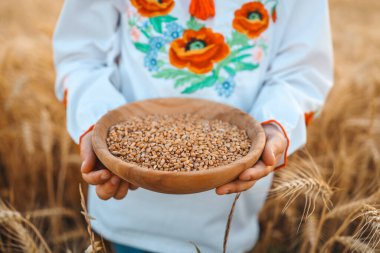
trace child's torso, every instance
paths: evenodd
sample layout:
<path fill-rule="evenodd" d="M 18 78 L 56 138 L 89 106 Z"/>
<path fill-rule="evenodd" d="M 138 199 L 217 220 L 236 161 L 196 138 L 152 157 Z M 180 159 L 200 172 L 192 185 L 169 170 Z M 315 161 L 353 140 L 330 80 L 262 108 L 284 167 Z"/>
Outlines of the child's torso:
<path fill-rule="evenodd" d="M 275 27 L 277 0 L 261 2 L 240 0 L 236 1 L 215 1 L 215 17 L 203 21 L 192 17 L 188 12 L 190 0 L 175 1 L 171 0 L 121 0 L 116 5 L 121 15 L 119 28 L 121 57 L 119 64 L 119 88 L 130 102 L 147 98 L 162 97 L 175 97 L 182 96 L 204 98 L 230 104 L 247 111 L 251 108 L 263 82 L 265 73 L 269 65 L 272 52 L 273 27 Z"/>

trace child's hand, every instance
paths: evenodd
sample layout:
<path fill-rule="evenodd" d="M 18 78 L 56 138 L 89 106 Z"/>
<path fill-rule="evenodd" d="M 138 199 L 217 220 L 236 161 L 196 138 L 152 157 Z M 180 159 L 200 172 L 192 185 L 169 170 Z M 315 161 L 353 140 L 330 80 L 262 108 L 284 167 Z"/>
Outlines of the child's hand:
<path fill-rule="evenodd" d="M 108 170 L 105 167 L 97 158 L 93 150 L 91 139 L 92 139 L 92 130 L 82 138 L 80 147 L 80 151 L 83 162 L 81 167 L 82 177 L 87 183 L 92 185 L 96 185 L 96 193 L 100 199 L 107 200 L 113 197 L 114 198 L 119 200 L 124 198 L 127 194 L 129 188 L 133 190 L 138 188 L 121 179 L 118 176 L 114 175 Z"/>
<path fill-rule="evenodd" d="M 260 160 L 252 167 L 242 172 L 237 180 L 234 181 L 216 188 L 216 193 L 220 195 L 231 193 L 235 193 L 245 191 L 249 189 L 254 185 L 256 181 L 268 175 L 275 167 L 278 163 L 282 157 L 286 149 L 287 141 L 284 135 L 279 128 L 272 124 L 268 124 L 263 126 L 266 136 L 266 144 Z"/>

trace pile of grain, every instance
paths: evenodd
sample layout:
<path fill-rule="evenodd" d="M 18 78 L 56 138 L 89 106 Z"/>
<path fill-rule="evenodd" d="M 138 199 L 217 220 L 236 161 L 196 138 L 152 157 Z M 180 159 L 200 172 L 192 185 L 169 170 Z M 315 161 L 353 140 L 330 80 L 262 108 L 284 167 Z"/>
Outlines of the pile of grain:
<path fill-rule="evenodd" d="M 108 148 L 113 155 L 127 162 L 134 163 L 144 167 L 156 170 L 171 171 L 192 171 L 205 170 L 210 168 L 228 164 L 246 155 L 250 149 L 251 143 L 245 131 L 229 123 L 218 120 L 208 120 L 202 119 L 186 114 L 181 114 L 170 116 L 162 116 L 154 115 L 143 118 L 132 118 L 126 122 L 120 123 L 111 127 L 109 133 L 107 140 Z"/>

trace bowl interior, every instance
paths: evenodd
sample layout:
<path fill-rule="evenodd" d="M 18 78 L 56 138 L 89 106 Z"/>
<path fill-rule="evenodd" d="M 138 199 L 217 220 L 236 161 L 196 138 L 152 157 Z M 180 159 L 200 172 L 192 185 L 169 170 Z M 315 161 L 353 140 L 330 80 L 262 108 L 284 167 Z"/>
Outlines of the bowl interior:
<path fill-rule="evenodd" d="M 139 186 L 156 191 L 170 193 L 188 193 L 201 191 L 213 188 L 217 184 L 230 178 L 235 174 L 251 166 L 259 159 L 265 143 L 265 136 L 261 125 L 249 115 L 239 109 L 223 104 L 201 99 L 177 98 L 165 98 L 163 99 L 155 99 L 140 101 L 124 105 L 107 113 L 95 124 L 93 135 L 93 145 L 95 153 L 103 164 L 114 173 L 124 179 Z M 109 152 L 106 142 L 109 129 L 112 125 L 125 121 L 129 118 L 137 116 L 142 117 L 153 114 L 160 115 L 164 115 L 179 114 L 180 113 L 187 113 L 198 116 L 204 119 L 219 119 L 228 122 L 246 130 L 248 136 L 252 142 L 251 148 L 249 152 L 246 156 L 227 165 L 217 167 L 207 170 L 200 171 L 180 172 L 161 171 L 153 170 L 120 160 Z M 194 183 L 200 182 L 205 181 L 198 189 L 189 189 L 195 188 Z M 232 173 L 227 173 L 229 169 Z"/>

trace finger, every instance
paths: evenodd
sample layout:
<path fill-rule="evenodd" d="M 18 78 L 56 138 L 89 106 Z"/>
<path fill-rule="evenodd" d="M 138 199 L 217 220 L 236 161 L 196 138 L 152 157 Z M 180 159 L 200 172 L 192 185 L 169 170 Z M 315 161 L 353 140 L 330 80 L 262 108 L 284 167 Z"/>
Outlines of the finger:
<path fill-rule="evenodd" d="M 91 141 L 91 133 L 87 133 L 82 139 L 80 149 L 80 153 L 83 161 L 81 167 L 81 172 L 83 173 L 87 173 L 93 170 L 96 164 L 97 159 L 95 153 L 94 153 Z"/>
<path fill-rule="evenodd" d="M 99 198 L 103 200 L 107 200 L 114 196 L 116 192 L 118 189 L 120 182 L 120 178 L 116 176 L 113 176 L 112 178 L 105 183 L 101 185 L 97 185 L 96 188 L 96 192 Z"/>
<path fill-rule="evenodd" d="M 264 163 L 268 166 L 272 166 L 276 165 L 279 159 L 276 158 L 281 157 L 282 153 L 283 154 L 286 148 L 286 140 L 282 133 L 278 132 L 272 132 L 267 134 L 267 141 L 264 150 L 262 154 L 262 159 Z"/>
<path fill-rule="evenodd" d="M 271 172 L 272 172 L 274 167 L 272 166 L 267 166 L 261 161 L 259 161 L 255 166 L 246 170 L 242 173 L 240 174 L 239 179 L 243 181 L 247 181 L 258 180 L 266 176 Z"/>
<path fill-rule="evenodd" d="M 89 184 L 96 185 L 103 184 L 110 179 L 112 175 L 108 170 L 102 169 L 103 170 L 92 171 L 94 172 L 82 173 L 82 175 L 83 179 Z"/>
<path fill-rule="evenodd" d="M 122 199 L 127 195 L 129 187 L 129 183 L 125 181 L 122 181 L 119 186 L 119 187 L 114 196 L 115 199 L 120 200 Z"/>
<path fill-rule="evenodd" d="M 232 182 L 216 188 L 216 193 L 219 195 L 229 194 L 232 193 L 236 193 L 248 190 L 249 189 L 257 182 L 255 181 L 246 181 L 236 180 Z"/>
<path fill-rule="evenodd" d="M 131 190 L 135 190 L 139 188 L 138 186 L 134 185 L 129 183 L 129 189 Z"/>

